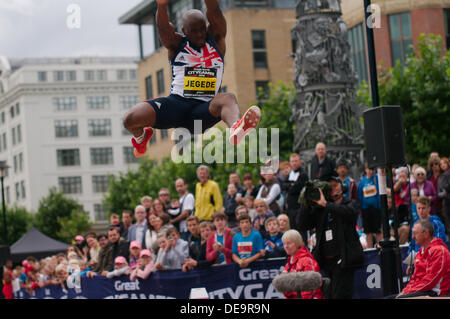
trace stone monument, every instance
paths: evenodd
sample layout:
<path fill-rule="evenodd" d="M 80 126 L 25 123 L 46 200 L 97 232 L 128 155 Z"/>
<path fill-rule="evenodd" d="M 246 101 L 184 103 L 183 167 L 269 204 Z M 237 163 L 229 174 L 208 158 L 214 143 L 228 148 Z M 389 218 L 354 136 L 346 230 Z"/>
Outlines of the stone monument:
<path fill-rule="evenodd" d="M 296 9 L 296 16 L 297 22 L 292 32 L 292 37 L 295 44 L 294 60 L 295 66 L 294 82 L 296 90 L 296 104 L 292 106 L 292 119 L 295 124 L 294 151 L 300 153 L 305 163 L 309 163 L 313 156 L 316 143 L 320 141 L 326 144 L 329 157 L 335 160 L 346 159 L 350 166 L 349 174 L 354 178 L 359 178 L 363 170 L 363 145 L 364 141 L 362 121 L 362 113 L 366 107 L 358 104 L 355 86 L 357 80 L 352 61 L 349 44 L 347 38 L 347 27 L 342 18 L 340 0 L 297 0 Z"/>

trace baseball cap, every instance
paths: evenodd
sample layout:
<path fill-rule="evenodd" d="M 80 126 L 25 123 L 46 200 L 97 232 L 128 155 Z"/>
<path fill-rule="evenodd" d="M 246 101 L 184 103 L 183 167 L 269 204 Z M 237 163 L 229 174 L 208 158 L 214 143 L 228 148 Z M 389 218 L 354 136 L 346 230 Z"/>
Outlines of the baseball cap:
<path fill-rule="evenodd" d="M 79 240 L 83 241 L 84 239 L 84 237 L 80 235 L 77 235 L 75 238 L 75 240 Z"/>
<path fill-rule="evenodd" d="M 134 247 L 141 248 L 141 243 L 137 241 L 132 241 L 130 244 L 130 248 L 136 248 Z"/>
<path fill-rule="evenodd" d="M 117 258 L 116 256 L 114 263 L 117 264 L 122 264 L 127 263 L 126 259 L 124 257 L 120 256 L 118 256 Z"/>
<path fill-rule="evenodd" d="M 139 257 L 147 256 L 151 257 L 151 251 L 149 249 L 145 249 L 141 251 Z"/>

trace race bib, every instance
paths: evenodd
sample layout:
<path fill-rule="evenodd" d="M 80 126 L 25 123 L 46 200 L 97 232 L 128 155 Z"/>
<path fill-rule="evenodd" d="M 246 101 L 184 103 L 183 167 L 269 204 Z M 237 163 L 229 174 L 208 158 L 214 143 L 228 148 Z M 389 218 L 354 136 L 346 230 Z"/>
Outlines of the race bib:
<path fill-rule="evenodd" d="M 185 67 L 184 84 L 184 97 L 214 97 L 215 95 L 217 80 L 217 69 L 213 68 L 191 67 Z"/>
<path fill-rule="evenodd" d="M 253 246 L 253 242 L 249 241 L 247 242 L 238 242 L 238 254 L 241 256 L 250 256 L 252 252 Z"/>
<path fill-rule="evenodd" d="M 371 197 L 376 195 L 377 194 L 377 190 L 375 185 L 368 185 L 363 188 L 363 193 L 364 197 Z"/>

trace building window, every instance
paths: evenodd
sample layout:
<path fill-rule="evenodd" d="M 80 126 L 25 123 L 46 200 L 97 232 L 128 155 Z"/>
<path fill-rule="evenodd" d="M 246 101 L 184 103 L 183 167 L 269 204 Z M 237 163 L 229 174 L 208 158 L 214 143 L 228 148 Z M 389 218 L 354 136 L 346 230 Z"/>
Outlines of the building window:
<path fill-rule="evenodd" d="M 53 78 L 55 82 L 65 81 L 64 80 L 64 71 L 54 71 L 53 74 Z"/>
<path fill-rule="evenodd" d="M 113 164 L 113 151 L 112 147 L 105 147 L 103 148 L 91 148 L 90 151 L 91 164 L 94 165 L 104 165 Z"/>
<path fill-rule="evenodd" d="M 349 30 L 348 35 L 348 39 L 350 46 L 352 59 L 355 71 L 357 73 L 359 85 L 363 80 L 368 80 L 368 76 L 366 54 L 366 49 L 364 33 L 364 24 L 359 24 Z"/>
<path fill-rule="evenodd" d="M 153 99 L 153 91 L 152 80 L 152 76 L 147 76 L 145 80 L 146 94 L 147 99 Z"/>
<path fill-rule="evenodd" d="M 79 149 L 66 149 L 62 150 L 57 150 L 57 165 L 60 166 L 76 166 L 80 165 L 80 154 Z"/>
<path fill-rule="evenodd" d="M 264 101 L 268 99 L 270 94 L 269 81 L 256 81 L 255 84 L 256 94 L 258 101 Z"/>
<path fill-rule="evenodd" d="M 18 166 L 19 172 L 22 172 L 24 167 L 23 157 L 23 153 L 19 153 L 18 158 Z"/>
<path fill-rule="evenodd" d="M 16 196 L 16 200 L 17 202 L 20 198 L 20 185 L 17 181 L 17 183 L 15 183 L 15 190 Z"/>
<path fill-rule="evenodd" d="M 134 151 L 133 153 L 134 148 L 131 146 L 124 146 L 123 149 L 123 153 L 124 163 L 129 164 L 138 163 L 138 159 L 134 156 Z"/>
<path fill-rule="evenodd" d="M 189 0 L 181 0 L 179 1 L 174 1 L 171 8 L 171 19 L 170 19 L 173 23 L 176 31 L 181 33 L 182 31 L 182 24 L 183 16 L 188 10 L 193 9 L 193 4 L 195 9 L 201 9 L 194 6 L 199 4 L 194 4 L 195 1 Z"/>
<path fill-rule="evenodd" d="M 167 129 L 163 129 L 159 131 L 161 131 L 161 140 L 163 140 L 167 138 L 168 138 L 168 131 Z"/>
<path fill-rule="evenodd" d="M 99 175 L 97 176 L 92 176 L 92 180 L 93 190 L 94 193 L 103 193 L 108 191 L 109 187 L 109 181 L 108 176 L 104 175 Z"/>
<path fill-rule="evenodd" d="M 12 136 L 12 144 L 13 146 L 16 145 L 16 129 L 14 126 L 11 130 Z"/>
<path fill-rule="evenodd" d="M 76 81 L 76 71 L 66 71 L 66 80 L 69 81 Z"/>
<path fill-rule="evenodd" d="M 62 192 L 66 194 L 81 194 L 82 192 L 82 180 L 80 176 L 75 176 L 71 177 L 59 177 L 58 179 L 59 187 Z"/>
<path fill-rule="evenodd" d="M 94 204 L 94 212 L 95 220 L 98 221 L 105 221 L 107 220 L 106 215 L 106 213 L 103 205 L 101 204 Z"/>
<path fill-rule="evenodd" d="M 266 68 L 268 67 L 267 58 L 266 41 L 265 36 L 265 30 L 252 30 L 251 33 L 254 64 L 254 68 Z"/>
<path fill-rule="evenodd" d="M 22 199 L 25 199 L 26 197 L 25 185 L 25 181 L 21 181 L 20 184 L 21 189 L 21 193 Z"/>
<path fill-rule="evenodd" d="M 7 139 L 6 132 L 2 134 L 3 148 L 3 150 L 6 150 L 7 148 Z"/>
<path fill-rule="evenodd" d="M 53 100 L 54 111 L 61 111 L 76 110 L 77 106 L 77 102 L 76 97 L 54 97 Z"/>
<path fill-rule="evenodd" d="M 9 112 L 10 112 L 10 116 L 12 120 L 15 116 L 15 107 L 13 106 L 11 106 Z"/>
<path fill-rule="evenodd" d="M 88 130 L 89 136 L 111 136 L 111 120 L 109 119 L 91 119 L 89 120 L 88 121 Z"/>
<path fill-rule="evenodd" d="M 14 173 L 17 173 L 18 169 L 18 162 L 17 155 L 14 155 L 13 158 L 13 163 Z"/>
<path fill-rule="evenodd" d="M 119 101 L 120 109 L 123 110 L 128 110 L 139 102 L 139 97 L 137 96 L 119 96 Z"/>
<path fill-rule="evenodd" d="M 105 70 L 97 70 L 97 77 L 98 81 L 107 81 L 107 71 Z"/>
<path fill-rule="evenodd" d="M 98 110 L 109 109 L 110 107 L 110 100 L 109 96 L 87 96 L 86 99 L 87 106 L 89 110 Z"/>
<path fill-rule="evenodd" d="M 129 79 L 132 80 L 136 80 L 137 78 L 137 70 L 132 69 L 130 70 L 129 71 Z"/>
<path fill-rule="evenodd" d="M 55 137 L 57 138 L 72 137 L 78 137 L 78 121 L 76 120 L 55 120 L 54 123 L 55 133 Z"/>
<path fill-rule="evenodd" d="M 164 76 L 163 69 L 162 69 L 158 71 L 157 72 L 157 91 L 159 95 L 163 94 L 165 90 L 164 80 Z"/>
<path fill-rule="evenodd" d="M 127 80 L 127 70 L 117 70 L 117 80 Z"/>
<path fill-rule="evenodd" d="M 4 124 L 5 122 L 5 112 L 2 112 L 1 115 L 1 123 Z"/>
<path fill-rule="evenodd" d="M 92 70 L 85 70 L 84 73 L 84 80 L 87 81 L 94 81 L 95 79 L 95 72 Z"/>
<path fill-rule="evenodd" d="M 20 103 L 16 103 L 15 108 L 15 110 L 16 116 L 20 114 Z"/>
<path fill-rule="evenodd" d="M 411 24 L 410 17 L 410 13 L 403 13 L 399 14 L 389 15 L 389 24 L 391 41 L 392 59 L 394 66 L 398 60 L 399 60 L 403 65 L 405 61 L 408 54 L 412 51 L 410 47 L 413 43 L 412 38 Z"/>
<path fill-rule="evenodd" d="M 43 71 L 38 71 L 38 82 L 47 82 L 47 72 Z"/>
<path fill-rule="evenodd" d="M 19 143 L 19 145 L 22 141 L 22 137 L 21 126 L 20 124 L 16 127 L 17 139 L 17 143 Z"/>
<path fill-rule="evenodd" d="M 450 9 L 446 8 L 448 9 L 444 9 L 444 23 L 445 31 L 446 43 L 447 49 L 450 49 Z"/>
<path fill-rule="evenodd" d="M 5 189 L 6 193 L 6 203 L 9 204 L 10 202 L 10 187 L 8 186 L 7 185 Z"/>

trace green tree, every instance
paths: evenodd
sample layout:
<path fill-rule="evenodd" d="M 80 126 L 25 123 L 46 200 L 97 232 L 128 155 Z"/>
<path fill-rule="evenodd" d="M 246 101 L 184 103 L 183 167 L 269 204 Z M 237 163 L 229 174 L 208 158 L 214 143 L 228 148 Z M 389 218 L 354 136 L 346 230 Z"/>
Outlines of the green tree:
<path fill-rule="evenodd" d="M 406 133 L 406 150 L 409 162 L 425 164 L 431 151 L 436 151 L 446 156 L 450 153 L 450 146 L 448 142 L 450 134 L 450 51 L 443 52 L 443 42 L 440 36 L 421 34 L 418 39 L 418 43 L 413 52 L 409 54 L 403 67 L 399 61 L 395 66 L 379 74 L 379 87 L 380 105 L 401 105 Z M 369 85 L 365 83 L 358 92 L 359 99 L 367 105 L 372 105 Z"/>
<path fill-rule="evenodd" d="M 292 112 L 291 111 L 291 106 L 295 105 L 295 88 L 293 82 L 286 83 L 279 81 L 277 84 L 269 83 L 270 92 L 269 97 L 260 104 L 262 111 L 262 115 L 259 127 L 262 128 L 278 128 L 280 136 L 280 155 L 282 160 L 288 160 L 289 155 L 293 152 L 294 138 L 294 131 L 295 127 L 294 123 L 291 119 Z M 259 91 L 259 96 L 262 97 L 262 91 Z"/>
<path fill-rule="evenodd" d="M 91 223 L 89 221 L 89 214 L 77 200 L 67 196 L 63 192 L 58 191 L 56 187 L 52 187 L 49 191 L 49 195 L 41 199 L 39 203 L 39 207 L 35 217 L 34 225 L 43 233 L 50 237 L 69 243 L 73 238 L 74 235 L 87 231 L 91 227 Z"/>
<path fill-rule="evenodd" d="M 24 235 L 32 224 L 33 214 L 29 212 L 23 207 L 14 206 L 12 207 L 7 207 L 6 210 L 7 237 L 9 245 L 12 245 Z M 0 231 L 1 235 L 0 240 L 0 244 L 4 244 L 3 221 L 3 214 L 0 220 Z"/>

